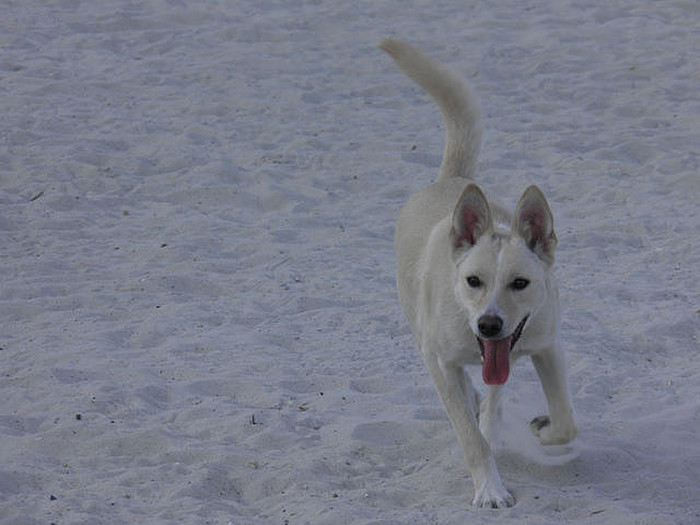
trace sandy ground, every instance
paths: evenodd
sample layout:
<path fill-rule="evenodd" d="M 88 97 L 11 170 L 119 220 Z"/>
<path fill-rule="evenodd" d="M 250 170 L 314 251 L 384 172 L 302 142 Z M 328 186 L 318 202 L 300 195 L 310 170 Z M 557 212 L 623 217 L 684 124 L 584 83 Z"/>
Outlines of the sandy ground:
<path fill-rule="evenodd" d="M 356 1 L 129 1 L 30 0 L 2 2 L 0 20 L 0 524 L 15 524 L 515 524 L 691 524 L 700 522 L 700 457 L 699 246 L 700 3 L 692 1 L 565 2 L 550 0 L 487 2 Z M 557 269 L 565 311 L 562 325 L 581 437 L 572 446 L 548 451 L 536 445 L 525 424 L 546 407 L 533 366 L 519 361 L 509 379 L 497 462 L 518 503 L 508 510 L 472 510 L 472 488 L 459 446 L 403 319 L 394 288 L 393 227 L 400 208 L 410 194 L 436 176 L 444 136 L 438 111 L 374 44 L 387 35 L 405 38 L 465 74 L 481 97 L 486 132 L 478 180 L 511 205 L 530 182 L 544 189 L 555 214 L 559 245 Z"/>

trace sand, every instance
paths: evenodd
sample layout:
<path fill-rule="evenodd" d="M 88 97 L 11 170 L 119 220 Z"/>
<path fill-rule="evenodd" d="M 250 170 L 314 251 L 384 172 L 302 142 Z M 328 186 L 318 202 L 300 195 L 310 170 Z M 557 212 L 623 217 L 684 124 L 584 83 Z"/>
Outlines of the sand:
<path fill-rule="evenodd" d="M 558 524 L 700 524 L 699 234 L 700 3 L 691 1 L 527 2 L 284 1 L 228 2 L 28 0 L 3 3 L 0 12 L 0 524 L 14 524 Z M 485 138 L 477 180 L 511 206 L 531 182 L 543 188 L 554 211 L 559 241 L 557 268 L 564 310 L 562 333 L 581 435 L 572 446 L 544 449 L 528 433 L 527 422 L 546 408 L 532 363 L 518 361 L 509 380 L 497 457 L 500 473 L 518 503 L 508 510 L 471 509 L 473 490 L 459 446 L 403 319 L 394 288 L 393 227 L 407 196 L 436 177 L 443 141 L 443 127 L 434 105 L 374 46 L 385 36 L 403 37 L 463 73 L 474 86 L 484 107 Z"/>

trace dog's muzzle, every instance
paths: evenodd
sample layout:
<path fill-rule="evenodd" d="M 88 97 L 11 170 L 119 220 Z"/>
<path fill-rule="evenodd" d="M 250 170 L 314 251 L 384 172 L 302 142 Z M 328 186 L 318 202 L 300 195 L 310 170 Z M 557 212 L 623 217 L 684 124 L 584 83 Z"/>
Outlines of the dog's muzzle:
<path fill-rule="evenodd" d="M 510 365 L 510 354 L 515 345 L 520 338 L 525 325 L 530 316 L 525 316 L 511 335 L 504 338 L 498 339 L 476 336 L 480 347 L 482 362 L 482 376 L 485 383 L 489 385 L 501 385 L 505 383 L 509 377 Z M 499 333 L 502 326 L 501 318 L 493 318 L 498 320 L 500 324 L 497 331 L 494 319 L 488 319 L 481 319 L 479 323 L 479 329 L 482 334 L 495 333 Z"/>

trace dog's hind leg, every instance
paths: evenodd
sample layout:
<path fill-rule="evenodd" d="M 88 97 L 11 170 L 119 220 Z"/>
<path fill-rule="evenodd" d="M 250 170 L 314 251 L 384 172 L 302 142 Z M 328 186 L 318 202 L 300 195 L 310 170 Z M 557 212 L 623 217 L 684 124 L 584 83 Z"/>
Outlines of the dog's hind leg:
<path fill-rule="evenodd" d="M 475 394 L 471 381 L 459 364 L 441 362 L 435 354 L 424 353 L 425 360 L 432 377 L 438 393 L 461 443 L 475 489 L 473 504 L 478 507 L 486 507 L 495 508 L 512 506 L 515 500 L 502 483 L 489 445 L 482 435 L 477 424 L 478 398 Z"/>
<path fill-rule="evenodd" d="M 530 424 L 531 429 L 543 445 L 564 444 L 573 440 L 577 434 L 577 426 L 574 419 L 574 412 L 565 371 L 564 356 L 553 348 L 532 356 L 532 360 L 539 375 L 548 404 L 550 415 L 537 417 Z"/>

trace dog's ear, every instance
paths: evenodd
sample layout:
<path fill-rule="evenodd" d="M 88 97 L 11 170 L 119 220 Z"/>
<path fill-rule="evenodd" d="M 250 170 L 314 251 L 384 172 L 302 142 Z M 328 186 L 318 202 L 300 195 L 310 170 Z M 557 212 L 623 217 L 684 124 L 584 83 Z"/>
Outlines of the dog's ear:
<path fill-rule="evenodd" d="M 512 232 L 517 234 L 523 238 L 530 250 L 534 252 L 541 259 L 549 264 L 554 263 L 554 252 L 557 242 L 557 238 L 554 231 L 553 218 L 551 211 L 544 195 L 537 186 L 533 185 L 526 189 L 516 207 L 512 225 Z"/>
<path fill-rule="evenodd" d="M 492 221 L 491 212 L 487 201 L 483 193 L 477 185 L 473 184 L 469 184 L 464 190 L 458 202 L 453 214 L 451 234 L 452 244 L 455 249 L 466 247 L 473 246 L 485 232 L 492 230 Z"/>

